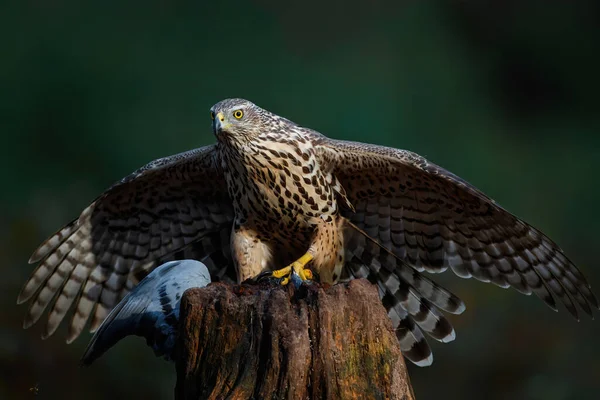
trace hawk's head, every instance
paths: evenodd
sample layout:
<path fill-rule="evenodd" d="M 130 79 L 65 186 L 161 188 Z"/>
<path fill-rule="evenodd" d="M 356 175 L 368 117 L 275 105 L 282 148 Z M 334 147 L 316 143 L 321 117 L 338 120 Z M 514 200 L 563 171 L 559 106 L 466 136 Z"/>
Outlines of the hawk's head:
<path fill-rule="evenodd" d="M 243 142 L 248 141 L 265 131 L 265 116 L 268 112 L 264 110 L 247 100 L 241 99 L 226 99 L 214 105 L 211 109 L 211 115 L 213 132 L 219 141 L 226 141 Z"/>
<path fill-rule="evenodd" d="M 297 125 L 286 119 L 261 108 L 249 101 L 244 99 L 234 98 L 236 99 L 226 99 L 214 105 L 211 109 L 211 116 L 213 124 L 213 132 L 219 141 L 234 144 L 244 144 L 250 142 L 262 133 L 278 133 L 285 132 L 287 127 Z"/>

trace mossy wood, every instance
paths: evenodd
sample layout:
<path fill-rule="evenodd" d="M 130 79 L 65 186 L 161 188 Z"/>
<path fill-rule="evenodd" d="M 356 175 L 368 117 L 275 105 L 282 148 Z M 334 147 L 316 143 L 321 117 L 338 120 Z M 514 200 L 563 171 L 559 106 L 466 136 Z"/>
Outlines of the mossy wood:
<path fill-rule="evenodd" d="M 374 286 L 365 280 L 354 280 L 349 283 L 326 288 L 315 285 L 294 290 L 291 286 L 267 289 L 249 285 L 231 286 L 217 283 L 201 289 L 191 289 L 184 294 L 181 305 L 180 330 L 176 352 L 177 383 L 174 397 L 179 400 L 206 399 L 342 399 L 358 398 L 381 399 L 414 399 L 406 369 L 394 332 Z"/>

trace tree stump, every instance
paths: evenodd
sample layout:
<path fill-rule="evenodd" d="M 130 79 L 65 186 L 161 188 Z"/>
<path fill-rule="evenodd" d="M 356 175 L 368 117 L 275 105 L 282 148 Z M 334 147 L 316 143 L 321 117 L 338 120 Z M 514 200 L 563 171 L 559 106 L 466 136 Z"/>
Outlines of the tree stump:
<path fill-rule="evenodd" d="M 394 332 L 374 286 L 365 280 L 354 280 L 346 284 L 335 285 L 326 289 L 316 284 L 296 290 L 292 286 L 267 288 L 250 285 L 233 286 L 217 283 L 202 288 L 186 290 L 181 303 L 180 330 L 175 352 L 177 379 L 175 398 L 180 400 L 205 399 L 346 399 L 354 398 L 414 400 L 405 364 Z"/>

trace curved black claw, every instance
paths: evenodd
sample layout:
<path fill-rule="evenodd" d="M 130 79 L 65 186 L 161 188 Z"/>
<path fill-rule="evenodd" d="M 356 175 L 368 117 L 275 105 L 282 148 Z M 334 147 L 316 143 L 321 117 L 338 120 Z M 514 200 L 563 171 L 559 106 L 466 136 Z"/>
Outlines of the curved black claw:
<path fill-rule="evenodd" d="M 262 284 L 281 285 L 281 282 L 286 278 L 277 278 L 272 275 L 272 271 L 266 271 L 261 273 L 254 278 L 252 279 L 257 283 Z"/>

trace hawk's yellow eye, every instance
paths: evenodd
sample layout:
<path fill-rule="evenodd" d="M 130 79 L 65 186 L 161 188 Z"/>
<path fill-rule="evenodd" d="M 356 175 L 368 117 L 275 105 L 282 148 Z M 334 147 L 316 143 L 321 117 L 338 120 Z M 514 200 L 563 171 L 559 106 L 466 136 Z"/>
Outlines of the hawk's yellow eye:
<path fill-rule="evenodd" d="M 243 116 L 243 111 L 241 110 L 235 110 L 233 113 L 234 118 L 238 119 L 238 120 L 242 118 Z"/>
<path fill-rule="evenodd" d="M 214 112 L 211 111 L 210 114 L 211 120 L 214 120 L 215 119 L 215 115 Z"/>

